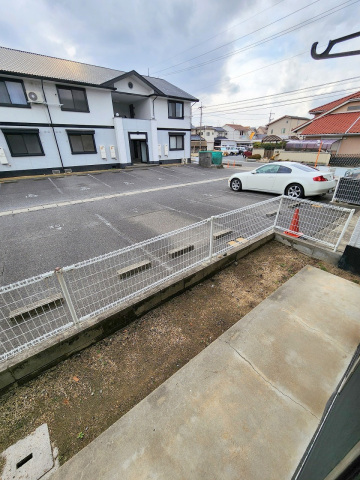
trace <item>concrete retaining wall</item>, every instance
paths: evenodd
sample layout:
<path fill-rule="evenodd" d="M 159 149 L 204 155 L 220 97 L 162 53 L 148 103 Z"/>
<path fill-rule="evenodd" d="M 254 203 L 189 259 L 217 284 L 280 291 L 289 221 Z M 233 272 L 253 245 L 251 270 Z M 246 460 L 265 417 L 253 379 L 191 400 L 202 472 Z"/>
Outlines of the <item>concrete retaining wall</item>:
<path fill-rule="evenodd" d="M 295 162 L 306 163 L 316 163 L 317 152 L 299 152 L 280 150 L 274 150 L 274 155 L 279 154 L 275 158 L 276 161 L 286 161 L 286 160 Z M 330 158 L 330 154 L 321 152 L 319 156 L 317 164 L 322 165 L 328 166 Z"/>

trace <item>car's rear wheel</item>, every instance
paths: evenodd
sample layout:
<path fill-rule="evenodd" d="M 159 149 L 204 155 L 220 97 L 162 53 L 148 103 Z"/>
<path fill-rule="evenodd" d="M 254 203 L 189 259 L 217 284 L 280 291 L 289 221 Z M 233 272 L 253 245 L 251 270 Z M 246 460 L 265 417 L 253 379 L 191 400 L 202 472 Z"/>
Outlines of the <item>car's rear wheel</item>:
<path fill-rule="evenodd" d="M 288 185 L 285 190 L 285 195 L 295 198 L 304 198 L 304 189 L 300 184 L 294 183 L 289 185 Z"/>
<path fill-rule="evenodd" d="M 231 180 L 230 186 L 232 190 L 238 192 L 242 190 L 242 186 L 241 181 L 237 178 L 235 178 Z"/>

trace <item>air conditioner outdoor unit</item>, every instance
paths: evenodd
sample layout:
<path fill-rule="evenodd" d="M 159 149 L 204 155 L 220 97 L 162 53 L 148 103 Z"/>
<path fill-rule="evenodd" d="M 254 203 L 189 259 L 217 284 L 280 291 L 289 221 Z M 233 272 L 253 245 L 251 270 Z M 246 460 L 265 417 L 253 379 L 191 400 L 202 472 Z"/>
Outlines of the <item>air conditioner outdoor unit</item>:
<path fill-rule="evenodd" d="M 29 91 L 27 91 L 27 95 L 29 103 L 44 103 L 44 100 L 43 95 L 41 92 L 33 90 Z"/>

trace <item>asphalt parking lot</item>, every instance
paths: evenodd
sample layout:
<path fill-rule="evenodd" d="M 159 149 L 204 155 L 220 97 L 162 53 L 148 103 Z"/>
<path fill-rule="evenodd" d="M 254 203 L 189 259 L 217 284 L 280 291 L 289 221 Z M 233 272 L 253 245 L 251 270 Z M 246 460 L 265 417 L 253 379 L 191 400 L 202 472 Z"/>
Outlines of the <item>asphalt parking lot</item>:
<path fill-rule="evenodd" d="M 0 261 L 0 283 L 5 285 L 64 266 L 88 259 L 191 224 L 206 218 L 275 197 L 269 194 L 250 192 L 233 193 L 228 187 L 226 178 L 239 169 L 251 170 L 258 164 L 248 162 L 239 167 L 203 169 L 194 165 L 149 168 L 66 176 L 33 178 L 0 184 L 0 230 L 2 242 Z"/>

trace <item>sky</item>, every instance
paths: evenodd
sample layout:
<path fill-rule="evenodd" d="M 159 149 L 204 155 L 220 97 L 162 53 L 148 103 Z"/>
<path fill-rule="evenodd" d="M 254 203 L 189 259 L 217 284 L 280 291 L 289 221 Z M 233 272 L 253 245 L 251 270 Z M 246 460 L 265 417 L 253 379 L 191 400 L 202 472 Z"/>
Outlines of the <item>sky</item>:
<path fill-rule="evenodd" d="M 202 110 L 202 124 L 217 126 L 232 123 L 255 127 L 265 124 L 284 115 L 292 115 L 311 118 L 307 111 L 311 109 L 360 90 L 360 55 L 315 61 L 310 54 L 312 44 L 318 42 L 317 53 L 323 52 L 331 40 L 359 31 L 360 0 L 189 0 L 11 0 L 0 0 L 0 45 L 6 47 L 127 71 L 135 70 L 140 74 L 163 78 L 199 99 L 192 108 L 194 125 L 199 125 Z M 334 46 L 332 52 L 360 50 L 360 37 Z"/>

